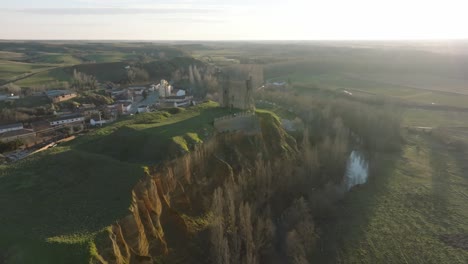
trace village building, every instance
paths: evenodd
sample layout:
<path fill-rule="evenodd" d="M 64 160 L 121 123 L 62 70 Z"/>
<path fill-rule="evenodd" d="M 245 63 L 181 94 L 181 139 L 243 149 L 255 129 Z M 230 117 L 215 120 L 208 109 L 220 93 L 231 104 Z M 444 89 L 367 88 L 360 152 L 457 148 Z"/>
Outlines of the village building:
<path fill-rule="evenodd" d="M 114 105 L 117 111 L 117 113 L 121 114 L 125 114 L 130 113 L 131 109 L 131 105 L 133 105 L 129 102 L 120 102 Z"/>
<path fill-rule="evenodd" d="M 159 95 L 159 97 L 163 98 L 171 96 L 173 88 L 166 80 L 162 79 L 158 85 L 157 84 L 156 89 L 158 89 Z"/>
<path fill-rule="evenodd" d="M 24 128 L 23 124 L 21 123 L 16 123 L 12 124 L 2 125 L 0 127 L 0 133 L 3 133 L 11 131 L 20 130 Z"/>
<path fill-rule="evenodd" d="M 77 97 L 77 93 L 71 91 L 65 90 L 48 90 L 50 91 L 46 91 L 45 94 L 53 103 L 57 103 L 69 100 L 70 99 Z"/>
<path fill-rule="evenodd" d="M 174 89 L 172 93 L 173 95 L 178 96 L 184 96 L 186 95 L 186 91 L 182 89 Z"/>
<path fill-rule="evenodd" d="M 69 124 L 78 123 L 82 123 L 86 120 L 85 119 L 82 115 L 72 114 L 74 115 L 69 115 L 58 117 L 49 121 L 51 126 L 67 125 Z"/>
<path fill-rule="evenodd" d="M 113 89 L 110 93 L 112 98 L 115 98 L 128 92 L 128 90 L 124 89 Z"/>
<path fill-rule="evenodd" d="M 92 115 L 97 114 L 100 112 L 94 104 L 82 104 L 79 108 L 80 113 L 84 116 L 86 117 L 90 117 Z"/>
<path fill-rule="evenodd" d="M 35 137 L 35 133 L 33 130 L 29 129 L 19 129 L 21 130 L 16 130 L 5 132 L 0 134 L 0 141 L 3 142 L 8 142 L 13 141 L 18 139 L 23 140 L 30 138 L 30 139 Z"/>
<path fill-rule="evenodd" d="M 100 114 L 96 115 L 94 115 L 90 118 L 89 123 L 92 126 L 101 126 L 104 124 L 106 124 L 114 122 L 116 120 L 115 116 L 110 118 L 104 119 L 102 115 Z"/>
<path fill-rule="evenodd" d="M 146 89 L 145 87 L 129 87 L 128 90 L 132 92 L 135 95 L 142 95 Z"/>
<path fill-rule="evenodd" d="M 0 94 L 0 101 L 4 101 L 15 100 L 20 99 L 20 96 L 19 95 L 11 94 Z"/>
<path fill-rule="evenodd" d="M 146 105 L 140 105 L 142 106 L 138 106 L 137 111 L 139 113 L 145 113 L 149 112 L 149 107 Z"/>

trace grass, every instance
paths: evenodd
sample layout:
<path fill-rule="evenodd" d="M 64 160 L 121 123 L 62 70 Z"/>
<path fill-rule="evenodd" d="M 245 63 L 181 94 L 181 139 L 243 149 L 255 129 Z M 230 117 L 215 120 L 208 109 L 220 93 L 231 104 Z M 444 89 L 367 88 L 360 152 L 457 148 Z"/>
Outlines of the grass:
<path fill-rule="evenodd" d="M 78 64 L 82 63 L 82 61 L 71 54 L 53 53 L 44 53 L 34 58 L 35 62 L 53 64 L 69 65 Z"/>
<path fill-rule="evenodd" d="M 24 79 L 17 81 L 14 83 L 22 87 L 29 87 L 41 85 L 45 85 L 58 81 L 70 81 L 72 76 L 68 73 L 64 71 L 64 68 L 56 68 L 48 70 L 47 70 L 33 75 Z"/>
<path fill-rule="evenodd" d="M 89 54 L 84 56 L 83 58 L 89 61 L 93 61 L 97 63 L 118 62 L 137 58 L 137 56 L 132 54 L 127 54 L 120 52 L 97 52 L 95 53 Z"/>
<path fill-rule="evenodd" d="M 141 115 L 123 120 L 100 130 L 77 143 L 77 148 L 92 153 L 98 153 L 109 156 L 117 160 L 126 161 L 139 164 L 153 164 L 165 159 L 169 155 L 177 154 L 177 146 L 183 151 L 187 151 L 189 146 L 202 140 L 212 133 L 212 122 L 214 118 L 228 114 L 228 110 L 215 107 L 217 104 L 212 101 L 170 116 L 166 113 L 157 112 Z M 172 149 L 175 152 L 167 152 Z M 119 141 L 119 145 L 114 143 Z"/>
<path fill-rule="evenodd" d="M 468 212 L 467 193 L 468 179 L 461 167 L 467 158 L 428 137 L 411 135 L 403 149 L 401 155 L 379 155 L 371 162 L 371 166 L 382 166 L 384 172 L 372 175 L 368 183 L 350 192 L 337 210 L 336 221 L 328 224 L 322 236 L 324 242 L 322 254 L 317 254 L 320 263 L 468 263 L 468 252 L 451 246 L 442 241 L 441 236 L 447 235 L 468 234 Z"/>
<path fill-rule="evenodd" d="M 138 179 L 144 175 L 141 166 L 116 161 L 111 158 L 101 155 L 83 152 L 68 146 L 59 148 L 42 153 L 10 166 L 1 168 L 0 189 L 0 204 L 5 213 L 0 218 L 0 248 L 12 248 L 17 250 L 10 257 L 21 263 L 84 263 L 87 258 L 89 242 L 95 234 L 105 227 L 126 214 L 131 200 L 131 189 Z"/>
<path fill-rule="evenodd" d="M 403 126 L 412 126 L 435 127 L 468 127 L 468 112 L 446 111 L 433 111 L 425 109 L 405 109 L 403 116 Z"/>
<path fill-rule="evenodd" d="M 298 116 L 297 115 L 285 108 L 279 105 L 275 105 L 264 102 L 256 102 L 256 107 L 263 109 L 268 110 L 272 112 L 278 116 L 285 119 L 294 119 Z"/>
<path fill-rule="evenodd" d="M 172 115 L 160 112 L 143 114 L 129 117 L 70 142 L 28 158 L 12 165 L 0 167 L 0 206 L 4 212 L 0 216 L 0 253 L 8 249 L 9 261 L 16 263 L 87 263 L 92 253 L 94 239 L 116 220 L 126 215 L 131 202 L 131 191 L 136 182 L 145 174 L 145 166 L 157 163 L 172 156 L 170 152 L 174 140 L 181 140 L 186 152 L 194 144 L 199 143 L 211 133 L 213 118 L 227 114 L 228 110 L 218 108 L 216 103 L 208 102 Z"/>
<path fill-rule="evenodd" d="M 405 86 L 397 84 L 388 83 L 362 78 L 353 77 L 343 73 L 337 72 L 332 74 L 318 74 L 318 75 L 303 73 L 296 73 L 289 75 L 282 76 L 271 79 L 272 81 L 281 80 L 286 80 L 290 79 L 301 87 L 305 85 L 316 85 L 323 88 L 327 88 L 333 90 L 346 90 L 353 93 L 356 96 L 387 96 L 413 103 L 429 105 L 433 104 L 437 105 L 461 107 L 467 107 L 468 95 L 437 91 L 433 91 Z M 298 91 L 307 92 L 300 88 Z"/>
<path fill-rule="evenodd" d="M 12 61 L 0 60 L 0 82 L 18 78 L 27 74 L 28 74 L 46 69 L 51 66 L 45 65 L 16 62 Z"/>
<path fill-rule="evenodd" d="M 10 108 L 20 107 L 27 108 L 32 108 L 49 105 L 51 104 L 51 101 L 45 96 L 27 96 L 14 101 L 10 104 L 9 102 L 1 101 L 0 102 L 0 109 L 7 107 Z"/>
<path fill-rule="evenodd" d="M 0 60 L 20 60 L 25 57 L 23 53 L 14 52 L 4 51 L 0 51 Z"/>

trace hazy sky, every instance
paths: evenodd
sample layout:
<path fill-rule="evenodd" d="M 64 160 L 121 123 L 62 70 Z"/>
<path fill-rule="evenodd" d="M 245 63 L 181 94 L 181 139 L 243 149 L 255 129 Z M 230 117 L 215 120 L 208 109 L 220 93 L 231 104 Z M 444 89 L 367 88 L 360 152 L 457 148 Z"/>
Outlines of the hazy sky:
<path fill-rule="evenodd" d="M 89 0 L 0 0 L 0 39 L 117 39 L 162 40 L 249 40 L 265 39 L 269 40 L 352 39 L 468 39 L 468 1 L 460 0 L 330 0 L 241 0 L 234 1 L 216 0 Z"/>

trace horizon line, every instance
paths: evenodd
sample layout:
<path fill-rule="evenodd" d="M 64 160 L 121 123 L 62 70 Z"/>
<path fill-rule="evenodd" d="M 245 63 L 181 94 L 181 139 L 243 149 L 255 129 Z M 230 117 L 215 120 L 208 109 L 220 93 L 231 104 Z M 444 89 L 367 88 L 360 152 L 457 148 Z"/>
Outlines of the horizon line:
<path fill-rule="evenodd" d="M 18 38 L 0 38 L 0 41 L 67 41 L 111 41 L 134 42 L 134 41 L 141 42 L 208 42 L 302 42 L 325 41 L 351 41 L 349 42 L 358 41 L 364 41 L 381 42 L 388 41 L 392 42 L 405 41 L 468 41 L 468 37 L 463 38 L 400 38 L 391 38 L 387 39 L 383 38 L 379 39 L 366 39 L 362 38 L 350 39 L 71 39 L 49 38 L 40 39 Z"/>

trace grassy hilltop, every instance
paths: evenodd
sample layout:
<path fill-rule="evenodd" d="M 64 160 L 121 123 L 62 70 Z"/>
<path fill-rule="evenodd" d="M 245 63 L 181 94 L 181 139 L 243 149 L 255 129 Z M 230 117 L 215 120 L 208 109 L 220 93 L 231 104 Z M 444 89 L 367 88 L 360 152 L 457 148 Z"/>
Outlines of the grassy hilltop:
<path fill-rule="evenodd" d="M 0 167 L 0 206 L 3 211 L 0 217 L 0 249 L 8 248 L 8 252 L 0 252 L 7 255 L 12 263 L 52 263 L 85 263 L 93 251 L 93 238 L 116 220 L 127 214 L 131 199 L 131 191 L 136 182 L 144 175 L 144 165 L 154 164 L 188 150 L 191 145 L 200 143 L 213 133 L 212 122 L 214 118 L 229 114 L 228 110 L 218 108 L 216 103 L 208 102 L 186 110 L 178 109 L 138 115 L 124 119 L 71 142 L 33 156 L 15 164 Z"/>

